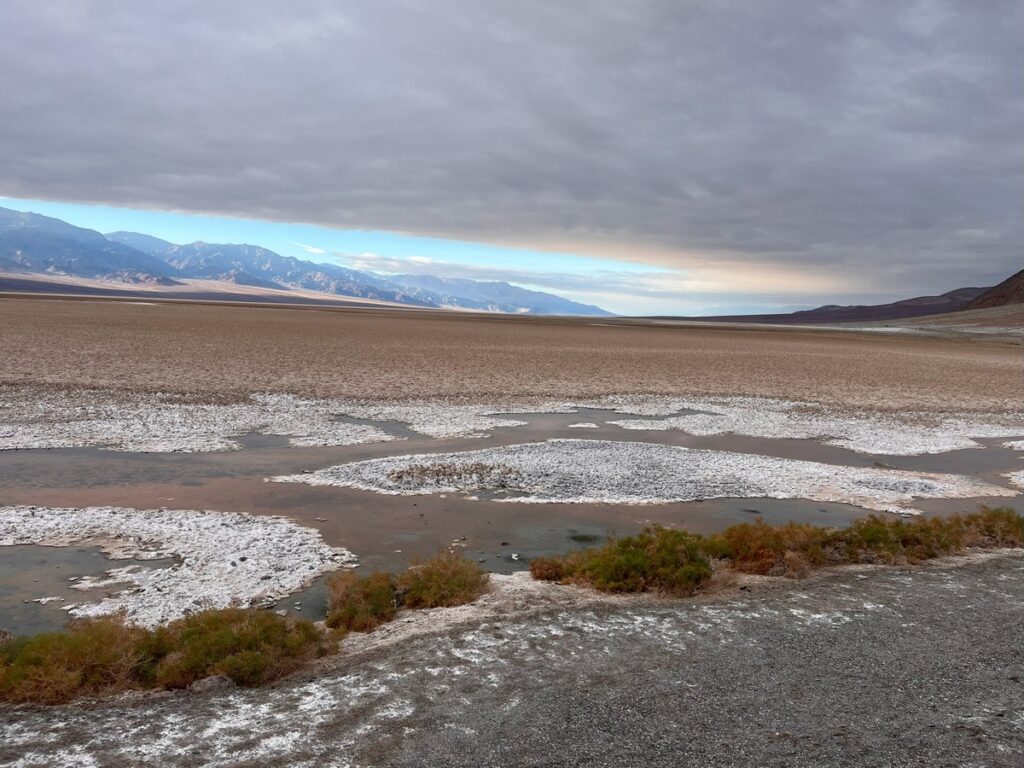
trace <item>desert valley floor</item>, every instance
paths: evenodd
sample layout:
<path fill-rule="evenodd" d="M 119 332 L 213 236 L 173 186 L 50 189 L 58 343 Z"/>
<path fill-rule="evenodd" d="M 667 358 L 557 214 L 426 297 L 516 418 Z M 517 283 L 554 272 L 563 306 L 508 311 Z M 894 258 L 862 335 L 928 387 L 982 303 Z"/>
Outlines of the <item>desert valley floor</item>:
<path fill-rule="evenodd" d="M 840 526 L 865 515 L 942 515 L 994 504 L 1024 512 L 1024 343 L 1013 330 L 975 334 L 946 329 L 770 328 L 609 319 L 523 318 L 367 307 L 341 309 L 232 306 L 200 303 L 6 298 L 0 305 L 0 625 L 20 635 L 60 628 L 72 617 L 122 611 L 135 622 L 152 627 L 201 607 L 252 604 L 320 620 L 325 613 L 324 575 L 343 568 L 395 570 L 444 548 L 462 552 L 496 575 L 492 592 L 476 604 L 403 619 L 386 631 L 346 639 L 343 653 L 269 688 L 137 696 L 83 706 L 0 708 L 0 765 L 627 765 L 639 746 L 658 764 L 1021 765 L 1024 752 L 1024 570 L 1016 552 L 974 555 L 920 567 L 858 567 L 800 582 L 758 579 L 690 601 L 611 598 L 574 587 L 533 583 L 524 572 L 533 557 L 564 552 L 658 523 L 705 534 L 753 519 Z"/>

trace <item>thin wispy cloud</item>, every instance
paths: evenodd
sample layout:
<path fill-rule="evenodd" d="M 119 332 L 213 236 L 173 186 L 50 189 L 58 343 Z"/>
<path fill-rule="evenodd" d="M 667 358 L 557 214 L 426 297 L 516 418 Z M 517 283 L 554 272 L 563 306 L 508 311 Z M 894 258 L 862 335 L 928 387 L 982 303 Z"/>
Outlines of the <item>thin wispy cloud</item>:
<path fill-rule="evenodd" d="M 302 250 L 309 254 L 321 256 L 327 254 L 326 250 L 321 248 L 297 242 L 293 243 Z"/>

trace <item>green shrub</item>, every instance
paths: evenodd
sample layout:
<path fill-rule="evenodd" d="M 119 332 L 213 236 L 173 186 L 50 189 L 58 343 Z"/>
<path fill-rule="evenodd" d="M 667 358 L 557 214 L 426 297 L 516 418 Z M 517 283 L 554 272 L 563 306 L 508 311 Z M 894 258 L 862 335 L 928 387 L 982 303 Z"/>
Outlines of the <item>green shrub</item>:
<path fill-rule="evenodd" d="M 531 575 L 540 580 L 581 583 L 603 590 L 632 592 L 656 590 L 685 595 L 697 590 L 711 578 L 710 560 L 724 560 L 735 572 L 799 578 L 822 566 L 861 563 L 914 563 L 961 551 L 966 547 L 1024 547 L 1024 516 L 1008 508 L 984 509 L 966 516 L 902 518 L 870 515 L 838 530 L 814 525 L 793 523 L 772 527 L 762 520 L 732 526 L 713 536 L 705 537 L 651 526 L 638 535 L 609 541 L 604 546 L 556 557 L 538 558 L 531 563 Z"/>
<path fill-rule="evenodd" d="M 67 631 L 42 634 L 0 645 L 0 699 L 14 702 L 63 703 L 76 697 L 108 695 L 129 689 L 181 688 L 207 676 L 223 674 L 242 686 L 258 685 L 281 677 L 312 658 L 329 650 L 322 633 L 312 622 L 280 617 L 264 610 L 226 609 L 198 613 L 153 630 L 127 625 L 120 616 L 74 621 Z"/>
<path fill-rule="evenodd" d="M 398 578 L 397 585 L 401 606 L 412 608 L 451 607 L 471 602 L 486 592 L 489 579 L 488 574 L 476 564 L 453 552 L 443 552 L 428 560 L 416 563 Z"/>
<path fill-rule="evenodd" d="M 386 573 L 374 573 L 362 578 L 352 571 L 343 571 L 330 578 L 327 583 L 329 594 L 329 604 L 326 622 L 329 627 L 349 631 L 368 632 L 393 619 L 397 611 L 396 588 L 392 577 Z"/>
<path fill-rule="evenodd" d="M 252 686 L 274 680 L 295 669 L 308 659 L 324 654 L 327 650 L 321 633 L 312 622 L 288 617 L 283 618 L 269 612 L 240 609 L 226 609 L 205 612 L 186 617 L 154 630 L 143 647 L 147 652 L 145 673 L 158 688 L 184 688 L 197 680 L 213 675 L 225 675 L 241 686 Z"/>
<path fill-rule="evenodd" d="M 660 591 L 678 595 L 690 595 L 713 576 L 709 558 L 703 548 L 703 538 L 681 531 L 654 526 L 644 529 L 639 535 L 610 540 L 602 547 L 580 551 L 556 558 L 540 558 L 531 563 L 531 572 L 535 578 L 586 584 L 602 591 L 619 592 L 637 592 Z"/>

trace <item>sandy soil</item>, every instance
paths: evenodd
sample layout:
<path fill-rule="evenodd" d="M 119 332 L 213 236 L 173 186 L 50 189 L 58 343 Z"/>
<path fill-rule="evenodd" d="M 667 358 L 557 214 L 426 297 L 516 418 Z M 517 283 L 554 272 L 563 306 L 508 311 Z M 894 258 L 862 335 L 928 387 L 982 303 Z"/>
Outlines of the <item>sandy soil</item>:
<path fill-rule="evenodd" d="M 187 304 L 0 299 L 0 383 L 111 387 L 199 394 L 204 400 L 273 390 L 325 397 L 382 398 L 457 398 L 481 402 L 510 397 L 585 397 L 619 393 L 762 395 L 866 408 L 923 407 L 1013 411 L 1024 398 L 1021 347 L 1000 341 L 813 329 L 671 326 L 634 321 L 487 316 L 437 312 L 343 309 L 336 310 Z"/>

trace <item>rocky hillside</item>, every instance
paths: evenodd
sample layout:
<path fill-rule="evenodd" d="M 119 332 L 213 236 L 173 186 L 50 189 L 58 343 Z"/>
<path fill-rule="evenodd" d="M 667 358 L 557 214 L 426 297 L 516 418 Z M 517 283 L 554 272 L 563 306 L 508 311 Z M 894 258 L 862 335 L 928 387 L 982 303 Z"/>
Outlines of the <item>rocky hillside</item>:
<path fill-rule="evenodd" d="M 964 308 L 969 309 L 980 309 L 998 307 L 1016 304 L 1024 304 L 1024 269 L 1006 280 L 971 300 Z"/>

